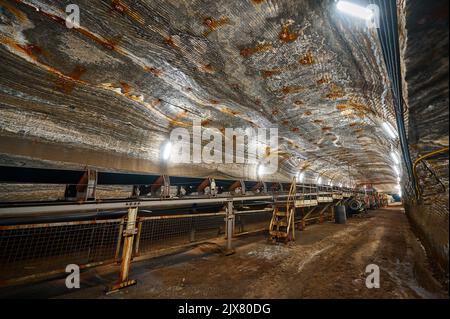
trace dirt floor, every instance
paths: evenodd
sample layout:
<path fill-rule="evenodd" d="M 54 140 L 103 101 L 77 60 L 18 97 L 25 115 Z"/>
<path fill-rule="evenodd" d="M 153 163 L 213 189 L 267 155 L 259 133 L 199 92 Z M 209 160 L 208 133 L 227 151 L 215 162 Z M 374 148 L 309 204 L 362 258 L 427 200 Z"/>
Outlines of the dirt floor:
<path fill-rule="evenodd" d="M 296 233 L 296 242 L 288 244 L 268 244 L 265 234 L 249 235 L 232 240 L 237 253 L 227 257 L 222 253 L 223 242 L 208 243 L 176 254 L 133 263 L 130 277 L 137 280 L 138 284 L 111 295 L 105 295 L 104 291 L 117 279 L 117 267 L 113 266 L 91 269 L 81 274 L 81 289 L 67 289 L 62 278 L 37 284 L 0 290 L 0 297 L 77 298 L 292 298 L 448 298 L 448 294 L 442 290 L 440 285 L 432 276 L 423 247 L 413 234 L 402 208 L 398 206 L 371 212 L 367 215 L 350 219 L 346 225 L 338 225 L 330 222 L 319 225 L 312 225 Z M 369 263 L 380 266 L 380 289 L 370 289 L 366 287 L 366 267 Z"/>

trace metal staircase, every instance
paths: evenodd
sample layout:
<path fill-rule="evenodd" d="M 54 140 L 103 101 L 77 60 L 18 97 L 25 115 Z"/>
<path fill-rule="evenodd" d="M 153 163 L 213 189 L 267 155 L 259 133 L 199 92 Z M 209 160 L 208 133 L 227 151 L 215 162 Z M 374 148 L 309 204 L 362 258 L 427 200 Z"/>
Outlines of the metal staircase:
<path fill-rule="evenodd" d="M 272 218 L 270 223 L 269 230 L 269 239 L 273 242 L 281 241 L 286 243 L 290 241 L 295 240 L 295 223 L 294 219 L 295 215 L 296 184 L 296 178 L 294 178 L 292 182 L 290 187 L 289 194 L 286 201 L 275 201 Z"/>

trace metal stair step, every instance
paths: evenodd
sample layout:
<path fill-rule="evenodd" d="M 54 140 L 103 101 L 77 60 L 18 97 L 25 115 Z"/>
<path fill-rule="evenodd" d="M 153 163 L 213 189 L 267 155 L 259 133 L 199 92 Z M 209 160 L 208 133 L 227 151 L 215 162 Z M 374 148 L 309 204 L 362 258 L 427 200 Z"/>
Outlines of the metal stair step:
<path fill-rule="evenodd" d="M 285 227 L 289 226 L 288 225 L 287 221 L 277 221 L 273 223 L 274 226 Z"/>
<path fill-rule="evenodd" d="M 288 236 L 289 235 L 285 232 L 277 231 L 270 231 L 270 235 L 274 237 L 281 238 L 287 238 Z"/>

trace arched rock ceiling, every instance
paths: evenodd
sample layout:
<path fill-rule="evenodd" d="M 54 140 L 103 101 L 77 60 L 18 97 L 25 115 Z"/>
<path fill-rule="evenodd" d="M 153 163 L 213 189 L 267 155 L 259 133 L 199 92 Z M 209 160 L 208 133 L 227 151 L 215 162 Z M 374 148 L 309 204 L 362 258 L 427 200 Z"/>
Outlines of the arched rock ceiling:
<path fill-rule="evenodd" d="M 190 125 L 192 119 L 200 119 L 205 127 L 225 128 L 250 127 L 278 127 L 280 139 L 280 173 L 271 178 L 282 179 L 304 168 L 312 178 L 319 173 L 331 179 L 347 183 L 349 176 L 357 183 L 373 183 L 381 189 L 391 189 L 396 183 L 389 154 L 391 143 L 381 128 L 380 121 L 394 122 L 390 94 L 386 84 L 385 73 L 376 33 L 368 30 L 362 22 L 347 18 L 336 12 L 333 1 L 301 0 L 254 0 L 226 1 L 175 0 L 65 1 L 14 1 L 0 0 L 0 134 L 13 154 L 16 141 L 32 140 L 75 150 L 86 149 L 86 153 L 97 152 L 153 162 L 157 171 L 160 146 L 174 127 Z M 196 173 L 252 177 L 252 168 L 233 165 L 200 166 L 184 171 L 185 175 Z M 70 30 L 64 26 L 65 5 L 76 2 L 81 8 L 81 28 Z M 59 154 L 47 155 L 41 159 L 58 159 Z M 82 156 L 72 159 L 83 165 Z"/>

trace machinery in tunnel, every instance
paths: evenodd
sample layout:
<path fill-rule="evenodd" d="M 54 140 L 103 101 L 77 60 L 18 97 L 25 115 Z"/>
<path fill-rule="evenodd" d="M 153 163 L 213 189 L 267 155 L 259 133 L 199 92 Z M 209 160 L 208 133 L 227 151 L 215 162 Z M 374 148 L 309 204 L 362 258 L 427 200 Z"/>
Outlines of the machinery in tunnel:
<path fill-rule="evenodd" d="M 84 227 L 93 234 L 89 241 L 95 248 L 95 256 L 89 249 L 85 260 L 79 258 L 77 263 L 93 265 L 120 259 L 120 253 L 125 249 L 120 238 L 124 227 L 134 218 L 137 225 L 136 241 L 133 254 L 135 258 L 145 255 L 148 249 L 167 248 L 174 244 L 191 245 L 204 239 L 227 236 L 227 249 L 231 250 L 231 237 L 267 230 L 279 208 L 290 202 L 292 206 L 292 229 L 298 228 L 303 229 L 308 225 L 334 220 L 334 206 L 362 195 L 363 190 L 302 183 L 295 180 L 290 184 L 286 183 L 224 179 L 128 174 L 87 169 L 83 171 L 30 168 L 17 168 L 2 166 L 1 182 L 10 184 L 20 188 L 27 184 L 38 185 L 52 185 L 67 184 L 58 201 L 3 202 L 0 206 L 0 225 L 3 265 L 17 265 L 3 270 L 25 268 L 43 258 L 54 258 L 52 263 L 42 267 L 42 273 L 36 274 L 36 278 L 44 278 L 57 269 L 58 265 L 76 252 L 75 247 L 84 247 L 88 238 L 77 228 Z M 124 197 L 102 198 L 98 189 L 119 185 L 128 190 Z M 27 280 L 27 272 L 1 272 L 3 282 L 11 284 Z M 35 255 L 37 248 L 34 244 L 27 246 L 30 241 L 40 243 L 52 242 L 50 246 L 39 248 L 40 253 Z M 14 242 L 8 239 L 20 236 L 22 244 L 19 251 L 14 250 Z M 139 208 L 134 217 L 130 217 L 130 204 Z M 71 233 L 69 242 L 62 239 Z M 120 236 L 113 236 L 116 231 Z M 282 231 L 278 228 L 277 235 Z"/>

